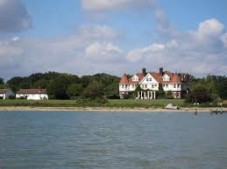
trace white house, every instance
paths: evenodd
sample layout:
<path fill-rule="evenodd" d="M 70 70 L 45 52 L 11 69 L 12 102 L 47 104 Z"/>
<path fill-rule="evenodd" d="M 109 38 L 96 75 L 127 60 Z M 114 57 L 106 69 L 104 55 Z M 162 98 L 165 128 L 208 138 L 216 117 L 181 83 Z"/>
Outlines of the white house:
<path fill-rule="evenodd" d="M 131 77 L 125 74 L 122 77 L 119 83 L 119 92 L 120 98 L 124 98 L 125 96 L 129 94 L 129 92 L 137 91 L 137 99 L 156 99 L 157 97 L 157 92 L 159 91 L 159 87 L 161 84 L 164 91 L 165 92 L 171 92 L 174 98 L 181 98 L 185 97 L 190 86 L 189 85 L 189 76 L 188 74 L 178 73 L 174 73 L 167 71 L 163 71 L 163 68 L 160 68 L 159 72 L 146 72 L 146 68 L 142 68 L 142 73 L 137 73 L 135 74 Z M 140 89 L 138 91 L 138 87 L 139 85 Z"/>
<path fill-rule="evenodd" d="M 16 97 L 16 99 L 20 99 L 35 100 L 41 100 L 48 99 L 48 97 L 46 89 L 21 89 L 17 92 Z"/>
<path fill-rule="evenodd" d="M 10 97 L 14 97 L 15 96 L 14 92 L 10 89 L 0 89 L 0 98 L 6 100 L 4 99 L 9 99 Z"/>

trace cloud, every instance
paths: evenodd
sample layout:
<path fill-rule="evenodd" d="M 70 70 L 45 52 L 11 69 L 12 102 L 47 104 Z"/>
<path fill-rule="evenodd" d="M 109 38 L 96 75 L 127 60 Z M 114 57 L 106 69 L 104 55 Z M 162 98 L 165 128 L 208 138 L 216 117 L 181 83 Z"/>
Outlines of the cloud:
<path fill-rule="evenodd" d="M 227 65 L 225 64 L 227 60 L 227 56 L 226 55 L 227 51 L 226 44 L 227 39 L 226 32 L 224 32 L 224 25 L 218 20 L 213 18 L 204 21 L 200 23 L 197 30 L 181 33 L 179 31 L 178 35 L 164 43 L 154 43 L 148 46 L 140 48 L 134 49 L 128 52 L 127 57 L 128 60 L 133 63 L 138 63 L 139 61 L 141 65 L 145 65 L 149 67 L 158 67 L 162 66 L 176 71 L 184 71 L 189 72 L 193 74 L 199 75 L 206 74 L 221 74 L 227 70 Z"/>
<path fill-rule="evenodd" d="M 226 48 L 227 48 L 227 33 L 223 34 L 220 38 Z"/>
<path fill-rule="evenodd" d="M 82 6 L 84 10 L 91 11 L 97 11 L 101 12 L 106 11 L 115 10 L 131 8 L 147 7 L 147 5 L 150 5 L 150 0 L 117 0 L 113 1 L 105 0 L 82 0 Z"/>
<path fill-rule="evenodd" d="M 118 32 L 107 26 L 103 25 L 85 26 L 85 25 L 78 28 L 78 30 L 69 36 L 50 38 L 33 38 L 29 37 L 25 38 L 21 37 L 14 37 L 8 40 L 2 41 L 0 39 L 0 59 L 2 60 L 0 63 L 0 77 L 7 79 L 11 77 L 28 75 L 37 72 L 42 72 L 53 71 L 74 73 L 80 75 L 96 73 L 101 71 L 115 74 L 120 69 L 109 69 L 114 65 L 118 64 L 116 67 L 122 66 L 119 62 L 123 60 L 123 51 L 116 45 L 117 43 Z"/>
<path fill-rule="evenodd" d="M 116 31 L 108 26 L 104 25 L 95 25 L 91 26 L 83 25 L 79 27 L 79 31 L 82 36 L 85 37 L 91 38 L 94 39 L 111 39 L 116 38 L 120 35 L 119 32 Z"/>
<path fill-rule="evenodd" d="M 31 28 L 31 18 L 28 13 L 24 5 L 21 1 L 22 0 L 0 0 L 0 31 L 5 32 L 13 32 L 25 30 Z"/>
<path fill-rule="evenodd" d="M 161 7 L 156 0 L 117 0 L 113 1 L 105 0 L 81 0 L 82 8 L 86 11 L 92 12 L 92 15 L 89 17 L 98 20 L 103 19 L 107 19 L 105 14 L 108 12 L 119 12 L 126 11 L 126 10 L 134 14 L 135 14 L 136 11 L 139 15 L 142 12 L 146 11 L 149 13 L 151 10 L 153 13 L 153 17 L 157 24 L 156 29 L 161 36 L 165 38 L 172 37 L 175 33 L 175 31 L 173 27 L 168 20 L 163 9 Z"/>
<path fill-rule="evenodd" d="M 98 42 L 94 42 L 85 48 L 85 54 L 86 58 L 90 59 L 91 61 L 95 61 L 101 63 L 107 63 L 120 62 L 122 57 L 123 52 L 120 48 L 116 46 L 111 43 L 107 43 L 103 42 L 103 43 Z"/>
<path fill-rule="evenodd" d="M 173 71 L 178 71 L 188 72 L 194 75 L 219 74 L 223 74 L 227 69 L 226 63 L 227 59 L 227 34 L 224 25 L 216 19 L 213 18 L 200 22 L 197 29 L 184 32 L 179 32 L 167 40 L 157 42 L 138 48 L 134 48 L 127 50 L 121 45 L 120 33 L 109 26 L 103 25 L 96 25 L 90 26 L 84 25 L 80 26 L 76 32 L 69 36 L 50 38 L 30 38 L 16 37 L 12 38 L 7 41 L 0 40 L 0 70 L 1 74 L 0 77 L 7 78 L 24 75 L 28 75 L 32 73 L 52 71 L 67 72 L 81 75 L 98 73 L 103 72 L 114 74 L 119 76 L 124 73 L 133 73 L 137 71 L 142 67 L 147 67 L 147 69 L 152 71 L 161 67 Z"/>

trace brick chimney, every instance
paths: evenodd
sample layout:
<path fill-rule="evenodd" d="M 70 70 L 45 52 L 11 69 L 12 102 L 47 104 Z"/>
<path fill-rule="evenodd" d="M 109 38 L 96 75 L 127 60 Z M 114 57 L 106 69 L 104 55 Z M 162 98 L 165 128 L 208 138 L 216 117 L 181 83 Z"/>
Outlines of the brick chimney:
<path fill-rule="evenodd" d="M 142 73 L 145 77 L 147 73 L 146 72 L 146 68 L 142 68 Z"/>
<path fill-rule="evenodd" d="M 163 75 L 163 67 L 160 67 L 159 69 L 159 73 Z"/>

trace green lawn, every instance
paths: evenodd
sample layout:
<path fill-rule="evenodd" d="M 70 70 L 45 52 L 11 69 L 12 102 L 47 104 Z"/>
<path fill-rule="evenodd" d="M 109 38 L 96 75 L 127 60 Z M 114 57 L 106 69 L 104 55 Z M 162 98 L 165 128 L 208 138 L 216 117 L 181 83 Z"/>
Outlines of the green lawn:
<path fill-rule="evenodd" d="M 108 107 L 164 107 L 169 103 L 171 103 L 175 105 L 183 106 L 184 102 L 184 100 L 182 99 L 165 99 L 149 100 L 136 100 L 130 99 L 127 99 L 123 100 L 109 100 L 108 105 Z"/>
<path fill-rule="evenodd" d="M 39 101 L 27 100 L 0 100 L 0 106 L 20 106 L 41 107 L 126 107 L 130 108 L 137 107 L 145 107 L 143 108 L 152 107 L 157 107 L 162 108 L 169 103 L 183 107 L 191 107 L 194 105 L 192 104 L 186 104 L 183 99 L 167 99 L 147 100 L 139 100 L 127 99 L 123 99 L 121 100 L 108 100 L 108 102 L 104 104 L 99 102 L 94 101 L 80 100 L 43 100 Z M 208 104 L 201 104 L 200 106 L 206 107 L 210 107 L 210 105 Z M 227 102 L 225 99 L 223 106 L 223 107 L 227 107 Z M 217 105 L 212 105 L 215 106 Z"/>
<path fill-rule="evenodd" d="M 100 104 L 93 102 L 85 102 L 87 101 L 82 102 L 78 102 L 75 100 L 42 100 L 38 101 L 30 100 L 0 100 L 0 106 L 22 106 L 41 107 L 75 107 L 94 106 L 113 107 L 164 107 L 166 104 L 171 103 L 181 106 L 184 104 L 184 100 L 180 99 L 174 99 L 168 100 L 168 99 L 148 100 L 136 100 L 128 99 L 126 100 L 108 100 L 108 102 L 104 104 Z"/>

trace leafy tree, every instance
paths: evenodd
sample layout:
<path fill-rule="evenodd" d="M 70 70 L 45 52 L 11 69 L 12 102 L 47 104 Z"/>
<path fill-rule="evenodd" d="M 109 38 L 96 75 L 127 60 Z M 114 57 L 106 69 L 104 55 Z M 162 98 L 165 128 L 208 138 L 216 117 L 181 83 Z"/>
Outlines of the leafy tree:
<path fill-rule="evenodd" d="M 20 88 L 24 88 L 26 86 L 25 82 L 25 78 L 21 77 L 13 77 L 13 78 L 7 81 L 8 86 L 15 92 L 19 90 Z"/>
<path fill-rule="evenodd" d="M 48 87 L 49 82 L 50 81 L 45 79 L 41 79 L 39 80 L 34 82 L 32 86 L 32 88 L 42 88 L 43 89 Z"/>
<path fill-rule="evenodd" d="M 173 99 L 174 98 L 172 92 L 171 91 L 167 91 L 165 94 L 165 98 L 168 99 Z"/>
<path fill-rule="evenodd" d="M 206 87 L 202 85 L 198 85 L 196 86 L 195 86 L 189 96 L 188 101 L 195 102 L 203 103 L 212 101 L 212 97 L 210 93 Z"/>
<path fill-rule="evenodd" d="M 157 92 L 157 96 L 159 99 L 164 98 L 165 98 L 165 92 L 161 83 L 159 83 L 159 91 Z"/>
<path fill-rule="evenodd" d="M 68 86 L 67 93 L 70 98 L 77 96 L 81 96 L 83 93 L 82 94 L 83 89 L 82 84 L 78 83 L 75 83 L 71 84 Z"/>
<path fill-rule="evenodd" d="M 92 98 L 102 97 L 104 95 L 103 86 L 99 81 L 95 80 L 93 80 L 84 90 L 84 97 L 87 98 L 89 97 Z"/>
<path fill-rule="evenodd" d="M 65 76 L 63 75 L 61 76 L 59 76 L 55 79 L 51 80 L 49 85 L 48 88 L 48 95 L 51 97 L 49 98 L 62 99 L 68 99 L 67 90 L 67 80 Z"/>
<path fill-rule="evenodd" d="M 80 81 L 79 80 L 78 76 L 67 74 L 60 74 L 60 75 L 55 78 L 56 79 L 51 80 L 49 85 L 48 86 L 48 93 L 52 98 L 59 99 L 69 99 L 70 97 L 68 90 L 68 88 L 71 84 L 75 84 Z"/>
<path fill-rule="evenodd" d="M 0 77 L 0 85 L 3 85 L 4 83 L 4 79 Z"/>

